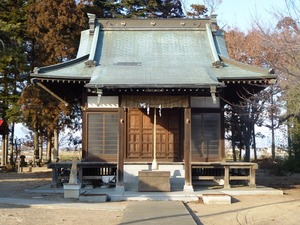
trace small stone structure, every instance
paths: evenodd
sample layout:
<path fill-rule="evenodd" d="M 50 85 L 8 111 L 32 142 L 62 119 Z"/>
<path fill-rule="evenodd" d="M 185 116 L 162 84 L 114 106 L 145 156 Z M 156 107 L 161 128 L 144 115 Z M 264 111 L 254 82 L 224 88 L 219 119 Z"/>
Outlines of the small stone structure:
<path fill-rule="evenodd" d="M 230 196 L 226 194 L 203 194 L 202 197 L 203 203 L 206 204 L 231 204 L 231 196 Z"/>
<path fill-rule="evenodd" d="M 138 175 L 139 177 L 139 191 L 142 192 L 170 192 L 170 171 L 139 171 Z"/>
<path fill-rule="evenodd" d="M 70 173 L 69 183 L 65 184 L 64 185 L 64 198 L 72 198 L 79 199 L 79 195 L 81 184 L 80 185 L 77 179 L 77 161 L 75 158 L 72 163 L 72 165 Z"/>

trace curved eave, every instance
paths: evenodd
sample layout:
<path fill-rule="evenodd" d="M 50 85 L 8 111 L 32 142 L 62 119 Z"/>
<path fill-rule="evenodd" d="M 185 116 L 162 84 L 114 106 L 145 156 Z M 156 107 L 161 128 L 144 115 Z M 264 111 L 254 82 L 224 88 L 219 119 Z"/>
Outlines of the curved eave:
<path fill-rule="evenodd" d="M 56 64 L 54 65 L 42 67 L 38 67 L 34 69 L 34 75 L 37 74 L 48 73 L 52 71 L 65 68 L 81 62 L 83 62 L 88 59 L 89 55 L 88 53 L 87 55 L 77 58 L 61 63 Z"/>
<path fill-rule="evenodd" d="M 230 82 L 234 81 L 235 80 L 239 80 L 242 82 L 252 82 L 252 81 L 256 82 L 260 81 L 265 82 L 265 80 L 272 80 L 277 79 L 277 75 L 275 75 L 273 69 L 264 69 L 256 66 L 250 65 L 233 60 L 221 55 L 219 55 L 220 58 L 225 65 L 226 67 L 226 64 L 229 64 L 229 66 L 233 66 L 246 71 L 247 71 L 258 74 L 255 76 L 249 76 L 248 78 L 246 74 L 246 76 L 224 77 L 219 77 L 219 80 Z"/>
<path fill-rule="evenodd" d="M 36 78 L 48 80 L 87 80 L 91 78 L 92 71 L 94 70 L 94 66 L 91 66 L 87 64 L 88 58 L 89 58 L 89 54 L 84 56 L 62 63 L 50 66 L 43 67 L 37 68 L 34 69 L 33 73 L 31 73 L 31 77 Z"/>

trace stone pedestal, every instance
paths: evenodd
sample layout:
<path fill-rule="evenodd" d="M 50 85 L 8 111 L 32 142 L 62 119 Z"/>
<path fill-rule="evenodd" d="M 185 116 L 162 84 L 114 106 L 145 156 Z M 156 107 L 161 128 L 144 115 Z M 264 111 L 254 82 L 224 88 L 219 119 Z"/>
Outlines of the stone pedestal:
<path fill-rule="evenodd" d="M 64 184 L 64 198 L 70 198 L 79 199 L 80 190 L 81 186 L 80 184 L 70 184 L 66 183 L 68 184 Z"/>
<path fill-rule="evenodd" d="M 142 192 L 170 192 L 170 172 L 168 171 L 139 171 L 138 175 L 139 177 L 139 191 Z"/>

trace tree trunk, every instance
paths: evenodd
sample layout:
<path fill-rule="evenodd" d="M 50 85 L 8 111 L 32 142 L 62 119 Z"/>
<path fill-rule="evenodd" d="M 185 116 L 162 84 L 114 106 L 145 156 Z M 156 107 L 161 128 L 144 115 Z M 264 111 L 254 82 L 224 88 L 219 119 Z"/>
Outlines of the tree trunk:
<path fill-rule="evenodd" d="M 242 148 L 240 146 L 239 151 L 239 161 L 242 161 Z"/>
<path fill-rule="evenodd" d="M 237 161 L 236 152 L 236 148 L 234 135 L 232 135 L 232 146 L 233 160 L 235 163 Z"/>
<path fill-rule="evenodd" d="M 53 156 L 53 160 L 54 162 L 59 160 L 59 145 L 58 140 L 59 136 L 58 131 L 57 129 L 54 129 L 54 133 L 53 135 L 54 141 Z"/>
<path fill-rule="evenodd" d="M 255 125 L 253 125 L 252 134 L 253 141 L 253 145 L 254 157 L 255 161 L 257 161 L 257 151 L 256 144 L 255 129 Z"/>
<path fill-rule="evenodd" d="M 273 119 L 272 122 L 272 128 L 271 132 L 272 130 L 271 134 L 272 142 L 271 146 L 272 152 L 272 161 L 275 161 L 275 137 L 273 123 Z"/>
<path fill-rule="evenodd" d="M 287 124 L 288 140 L 288 156 L 290 160 L 292 157 L 292 145 L 291 130 L 290 123 L 290 119 L 289 119 Z"/>
<path fill-rule="evenodd" d="M 49 164 L 51 161 L 52 145 L 52 136 L 50 131 L 47 131 L 47 147 L 46 154 L 46 158 Z"/>
<path fill-rule="evenodd" d="M 10 163 L 12 166 L 15 162 L 14 157 L 14 123 L 12 123 L 11 132 L 10 141 L 10 145 L 9 143 L 10 147 Z"/>
<path fill-rule="evenodd" d="M 4 140 L 5 136 L 6 135 L 2 134 L 2 141 L 1 139 L 2 145 L 2 149 L 1 154 L 2 152 L 1 159 L 1 165 L 5 165 L 6 164 L 5 161 L 5 138 Z"/>
<path fill-rule="evenodd" d="M 44 140 L 43 136 L 38 137 L 40 138 L 39 145 L 39 162 L 42 162 L 43 160 L 43 144 Z"/>
<path fill-rule="evenodd" d="M 9 142 L 8 137 L 8 133 L 6 133 L 5 136 L 5 165 L 9 164 L 8 163 L 8 148 L 9 150 L 8 145 Z"/>
<path fill-rule="evenodd" d="M 245 146 L 245 162 L 250 162 L 250 145 L 248 142 Z"/>
<path fill-rule="evenodd" d="M 275 141 L 274 126 L 274 106 L 273 91 L 273 86 L 270 88 L 272 88 L 271 103 L 271 136 L 272 142 L 271 147 L 272 157 L 272 161 L 275 161 Z"/>
<path fill-rule="evenodd" d="M 37 126 L 37 122 L 35 122 L 34 133 L 34 150 L 33 165 L 37 165 L 36 164 L 39 159 L 39 138 Z"/>
<path fill-rule="evenodd" d="M 252 131 L 251 127 L 252 128 L 250 124 L 247 124 L 247 127 L 245 129 L 245 137 L 244 135 L 245 143 L 245 157 L 244 161 L 246 162 L 250 162 L 250 157 L 251 143 Z"/>
<path fill-rule="evenodd" d="M 1 165 L 7 165 L 8 159 L 8 151 L 7 142 L 8 144 L 7 139 L 7 135 L 6 133 L 2 135 L 2 152 Z"/>

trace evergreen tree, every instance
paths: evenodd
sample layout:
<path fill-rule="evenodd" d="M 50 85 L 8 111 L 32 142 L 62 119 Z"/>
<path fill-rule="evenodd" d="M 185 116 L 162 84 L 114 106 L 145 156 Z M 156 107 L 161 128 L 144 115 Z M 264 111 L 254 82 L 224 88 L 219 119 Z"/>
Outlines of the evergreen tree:
<path fill-rule="evenodd" d="M 67 106 L 60 102 L 56 99 L 43 90 L 32 84 L 29 84 L 23 92 L 18 102 L 22 110 L 23 122 L 28 128 L 34 132 L 34 150 L 35 160 L 41 161 L 43 159 L 40 157 L 42 154 L 38 146 L 43 144 L 42 142 L 39 145 L 40 139 L 45 139 L 47 143 L 51 143 L 46 145 L 51 147 L 52 139 L 55 131 L 60 131 L 67 125 L 71 124 L 70 110 Z M 47 149 L 47 161 L 51 161 L 51 149 Z M 46 137 L 44 138 L 38 138 L 40 137 Z"/>
<path fill-rule="evenodd" d="M 32 49 L 31 62 L 32 68 L 59 63 L 76 57 L 79 40 L 81 31 L 87 28 L 87 17 L 84 11 L 86 7 L 91 6 L 90 1 L 58 0 L 42 1 L 44 0 L 33 0 L 28 3 L 27 12 L 28 35 L 31 37 Z M 22 98 L 19 102 L 23 109 L 22 112 L 24 117 L 24 121 L 30 129 L 34 131 L 34 139 L 35 159 L 41 161 L 42 154 L 38 147 L 41 140 L 46 140 L 50 149 L 54 134 L 59 132 L 65 124 L 70 124 L 66 119 L 70 109 L 63 107 L 60 103 L 55 100 L 46 92 L 30 85 L 23 92 Z M 26 97 L 30 99 L 34 102 L 39 102 L 33 108 L 27 107 Z M 51 150 L 47 149 L 47 161 L 51 160 Z M 34 112 L 37 115 L 33 116 Z"/>
<path fill-rule="evenodd" d="M 26 34 L 26 15 L 25 11 L 26 1 L 18 0 L 8 0 L 4 1 L 1 1 L 0 6 L 0 117 L 5 120 L 5 126 L 9 126 L 11 130 L 5 129 L 1 141 L 8 140 L 9 130 L 10 132 L 10 162 L 13 163 L 13 151 L 14 129 L 14 124 L 19 121 L 20 110 L 16 103 L 28 77 L 30 67 L 28 66 L 27 55 Z M 5 145 L 3 157 L 2 158 L 2 164 L 6 164 L 7 154 L 8 150 Z"/>
<path fill-rule="evenodd" d="M 76 1 L 72 0 L 51 0 L 47 1 L 41 0 L 36 0 L 30 2 L 27 8 L 28 17 L 27 15 L 28 34 L 31 36 L 34 49 L 34 55 L 32 61 L 32 66 L 42 66 L 54 64 L 68 60 L 76 57 L 79 40 L 81 31 L 87 27 L 87 17 L 84 12 L 82 4 L 76 4 Z"/>
<path fill-rule="evenodd" d="M 184 15 L 182 10 L 182 6 L 181 1 L 177 0 L 123 0 L 119 1 L 111 0 L 95 0 L 94 5 L 102 9 L 101 13 L 96 15 L 99 17 L 108 18 L 168 18 L 183 17 Z"/>
<path fill-rule="evenodd" d="M 86 6 L 86 11 L 92 13 L 93 13 L 99 18 L 113 18 L 120 17 L 122 14 L 122 9 L 121 4 L 119 0 L 94 0 L 93 4 L 90 6 Z"/>

